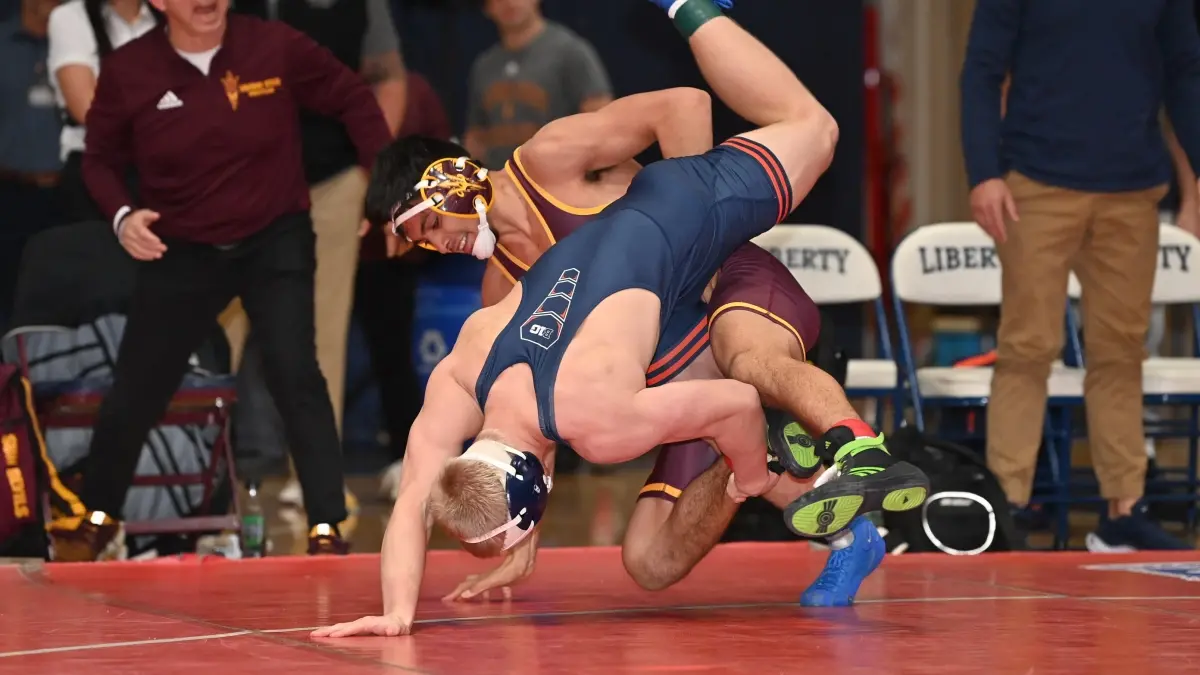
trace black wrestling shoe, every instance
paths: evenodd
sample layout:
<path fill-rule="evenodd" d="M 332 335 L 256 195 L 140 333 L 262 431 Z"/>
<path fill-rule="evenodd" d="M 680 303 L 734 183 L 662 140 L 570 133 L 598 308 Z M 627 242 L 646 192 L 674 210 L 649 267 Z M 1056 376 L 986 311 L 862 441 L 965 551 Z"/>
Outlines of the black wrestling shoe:
<path fill-rule="evenodd" d="M 852 430 L 843 426 L 833 428 L 820 439 L 824 449 L 817 451 L 827 459 L 832 455 L 832 466 L 813 489 L 784 508 L 785 523 L 794 534 L 804 537 L 829 537 L 842 531 L 859 515 L 881 510 L 897 512 L 910 510 L 923 504 L 928 494 L 930 484 L 927 476 L 914 465 L 893 458 L 883 443 L 883 434 L 873 437 L 856 437 Z"/>
<path fill-rule="evenodd" d="M 767 424 L 768 460 L 768 468 L 778 474 L 785 471 L 793 477 L 803 480 L 812 477 L 822 464 L 818 456 L 816 442 L 801 425 L 787 413 L 776 409 L 764 408 Z"/>

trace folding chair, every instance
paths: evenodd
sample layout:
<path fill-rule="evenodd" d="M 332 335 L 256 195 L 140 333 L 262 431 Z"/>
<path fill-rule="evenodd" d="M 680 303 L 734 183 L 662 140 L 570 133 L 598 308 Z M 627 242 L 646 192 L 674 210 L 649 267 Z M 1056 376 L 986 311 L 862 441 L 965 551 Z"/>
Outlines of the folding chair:
<path fill-rule="evenodd" d="M 877 406 L 876 427 L 882 429 L 884 425 L 884 401 L 891 404 L 897 429 L 903 420 L 904 398 L 899 386 L 898 366 L 894 358 L 883 300 L 880 274 L 872 256 L 862 243 L 844 231 L 824 225 L 780 225 L 754 239 L 754 243 L 770 251 L 785 263 L 797 281 L 819 306 L 827 306 L 869 303 L 873 305 L 878 331 L 878 348 L 882 358 L 851 359 L 847 361 L 845 388 L 848 397 L 874 400 Z"/>
<path fill-rule="evenodd" d="M 926 408 L 984 408 L 988 402 L 993 371 L 992 367 L 918 367 L 915 362 L 905 311 L 905 303 L 947 307 L 997 307 L 1001 300 L 1001 270 L 994 243 L 975 222 L 950 222 L 927 225 L 913 230 L 900 243 L 893 255 L 891 267 L 893 300 L 901 349 L 900 360 L 913 404 L 917 429 L 925 431 Z M 1065 545 L 1067 505 L 1070 501 L 1070 445 L 1055 413 L 1082 405 L 1084 371 L 1055 362 L 1048 379 L 1048 408 L 1043 434 L 1053 482 L 1053 493 L 1048 496 L 1036 496 L 1034 501 L 1059 504 L 1057 546 Z M 1067 314 L 1064 304 L 1064 322 Z"/>
<path fill-rule="evenodd" d="M 1186 438 L 1188 442 L 1188 460 L 1186 469 L 1168 468 L 1160 470 L 1164 476 L 1180 476 L 1157 481 L 1151 486 L 1180 491 L 1172 493 L 1147 495 L 1147 501 L 1188 501 L 1187 526 L 1192 530 L 1196 523 L 1196 491 L 1200 484 L 1197 470 L 1200 447 L 1200 239 L 1179 227 L 1163 222 L 1160 226 L 1159 253 L 1151 300 L 1154 305 L 1185 305 L 1189 307 L 1193 328 L 1191 356 L 1169 357 L 1150 357 L 1143 362 L 1143 392 L 1145 405 L 1183 408 L 1189 413 L 1185 420 L 1163 420 L 1146 423 L 1145 434 L 1148 438 Z M 1086 333 L 1078 340 L 1081 328 L 1073 313 L 1069 317 L 1069 325 L 1076 338 L 1070 343 L 1077 361 L 1086 365 L 1081 343 L 1087 339 Z M 1073 301 L 1082 299 L 1082 288 L 1074 276 L 1067 291 Z M 1089 484 L 1094 484 L 1094 477 L 1090 472 L 1086 478 Z"/>
<path fill-rule="evenodd" d="M 112 320 L 121 320 L 132 292 L 137 263 L 120 247 L 107 224 L 90 222 L 52 228 L 29 239 L 22 256 L 11 328 L 2 339 L 4 360 L 17 363 L 33 385 L 35 405 L 43 429 L 86 429 L 94 426 L 102 400 L 111 387 L 117 349 Z M 216 427 L 218 431 L 207 464 L 194 473 L 172 473 L 168 468 L 160 475 L 135 477 L 134 487 L 198 486 L 202 489 L 197 514 L 207 514 L 222 470 L 232 486 L 237 485 L 229 452 L 227 426 L 230 408 L 237 398 L 232 375 L 210 375 L 193 368 L 172 400 L 160 425 L 164 427 Z M 127 521 L 124 526 L 128 535 L 238 530 L 241 522 L 235 514 Z M 31 340 L 51 340 L 56 335 L 64 341 L 60 349 L 41 358 L 30 358 Z M 61 365 L 66 358 L 73 359 L 68 367 Z"/>

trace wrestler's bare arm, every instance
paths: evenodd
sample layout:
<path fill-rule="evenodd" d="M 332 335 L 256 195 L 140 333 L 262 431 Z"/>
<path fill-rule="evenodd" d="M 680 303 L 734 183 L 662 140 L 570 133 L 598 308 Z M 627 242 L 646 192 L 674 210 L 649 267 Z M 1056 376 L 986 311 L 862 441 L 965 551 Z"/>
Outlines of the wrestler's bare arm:
<path fill-rule="evenodd" d="M 595 112 L 564 117 L 547 124 L 522 146 L 521 155 L 524 164 L 544 184 L 552 183 L 553 176 L 582 176 L 589 172 L 609 168 L 630 160 L 657 141 L 664 157 L 681 157 L 701 154 L 712 147 L 711 99 L 705 91 L 691 88 L 675 88 L 622 97 Z"/>
<path fill-rule="evenodd" d="M 390 636 L 406 634 L 411 630 L 424 571 L 425 557 L 432 521 L 429 511 L 430 495 L 445 463 L 461 453 L 464 442 L 477 434 L 482 427 L 482 414 L 473 397 L 453 375 L 455 365 L 452 353 L 432 371 L 426 390 L 424 405 L 410 430 L 406 449 L 404 469 L 397 499 L 384 536 L 381 555 L 381 573 L 384 614 L 378 617 L 367 616 L 355 621 L 322 628 L 313 633 L 313 637 L 345 637 L 357 635 L 373 635 Z"/>
<path fill-rule="evenodd" d="M 433 370 L 427 385 L 424 404 L 409 433 L 405 457 L 405 467 L 396 503 L 384 537 L 382 548 L 382 570 L 384 612 L 410 622 L 414 614 L 424 567 L 425 551 L 432 522 L 429 512 L 429 496 L 445 462 L 461 454 L 464 442 L 476 435 L 482 427 L 482 414 L 474 398 L 453 376 L 454 363 L 448 357 Z"/>

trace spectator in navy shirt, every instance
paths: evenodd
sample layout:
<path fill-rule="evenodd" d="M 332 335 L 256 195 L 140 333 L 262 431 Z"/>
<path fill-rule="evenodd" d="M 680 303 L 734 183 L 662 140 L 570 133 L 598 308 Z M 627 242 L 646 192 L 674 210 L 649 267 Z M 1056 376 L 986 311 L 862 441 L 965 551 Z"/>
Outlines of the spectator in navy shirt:
<path fill-rule="evenodd" d="M 1130 546 L 1139 549 L 1185 548 L 1144 518 L 1141 507 L 1147 463 L 1142 422 L 1142 361 L 1157 254 L 1160 202 L 1172 173 L 1159 115 L 1164 105 L 1184 153 L 1194 165 L 1200 158 L 1200 44 L 1191 0 L 977 0 L 962 77 L 962 137 L 975 219 L 995 240 L 1003 271 L 1003 298 L 996 365 L 988 411 L 988 462 L 1014 506 L 1028 502 L 1044 420 L 1048 374 L 1062 347 L 1068 273 L 1074 269 L 1084 289 L 1083 318 L 1088 370 L 1085 386 L 1091 452 L 1103 497 L 1109 501 L 1109 517 L 1090 541 L 1099 547 Z M 1001 89 L 1006 77 L 1012 79 L 1002 116 Z"/>

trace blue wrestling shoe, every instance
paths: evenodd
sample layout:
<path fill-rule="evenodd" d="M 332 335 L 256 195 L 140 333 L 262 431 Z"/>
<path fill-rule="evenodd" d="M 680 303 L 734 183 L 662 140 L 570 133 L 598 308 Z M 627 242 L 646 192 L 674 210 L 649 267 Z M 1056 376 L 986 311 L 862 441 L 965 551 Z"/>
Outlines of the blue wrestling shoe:
<path fill-rule="evenodd" d="M 875 525 L 867 517 L 859 516 L 853 520 L 848 531 L 854 534 L 854 541 L 846 548 L 831 551 L 823 571 L 801 596 L 800 603 L 806 607 L 842 607 L 852 605 L 856 594 L 861 584 L 881 563 L 887 552 L 886 546 Z"/>

